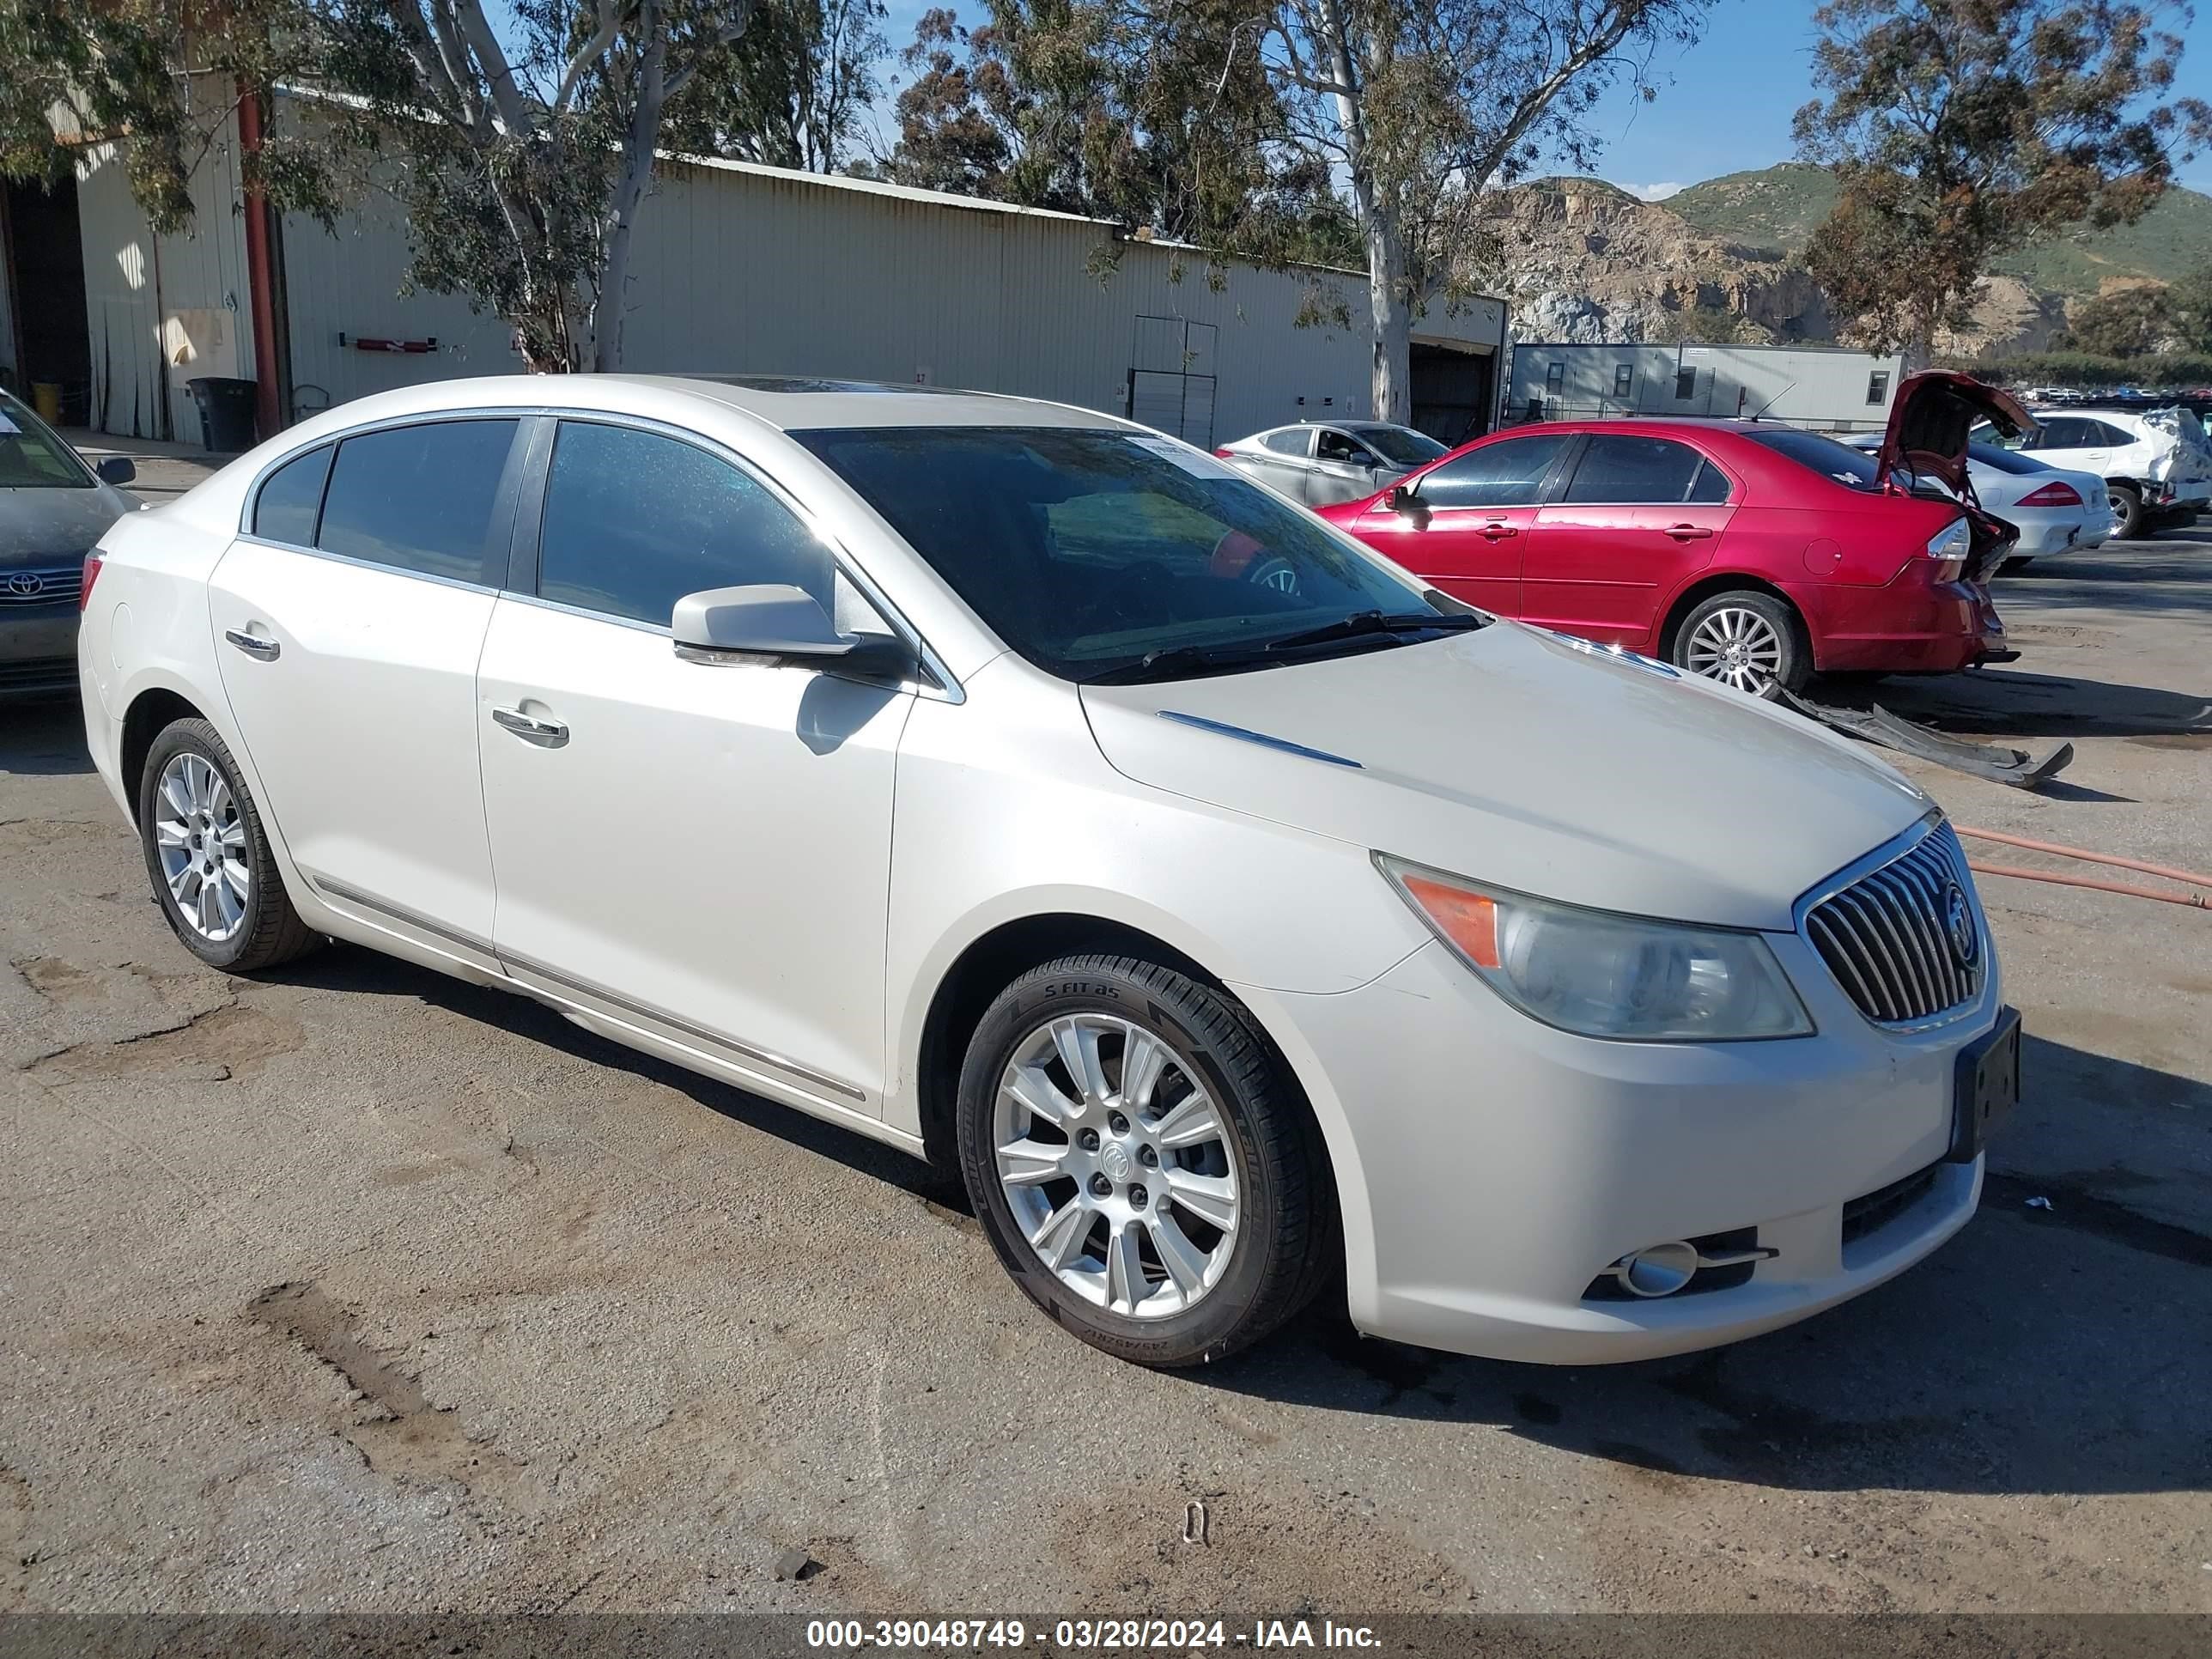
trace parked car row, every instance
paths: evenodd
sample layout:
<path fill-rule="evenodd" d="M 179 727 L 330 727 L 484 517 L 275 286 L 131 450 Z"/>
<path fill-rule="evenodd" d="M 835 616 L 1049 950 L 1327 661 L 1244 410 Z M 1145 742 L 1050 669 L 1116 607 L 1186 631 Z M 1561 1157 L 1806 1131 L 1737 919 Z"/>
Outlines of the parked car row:
<path fill-rule="evenodd" d="M 367 398 L 301 422 L 167 506 L 118 519 L 85 569 L 80 675 L 88 747 L 182 945 L 220 970 L 264 971 L 333 937 L 538 999 L 606 1036 L 959 1170 L 981 1224 L 1020 1289 L 1062 1328 L 1111 1354 L 1163 1366 L 1218 1360 L 1337 1287 L 1361 1330 L 1457 1352 L 1581 1364 L 1724 1344 L 1809 1316 L 1903 1272 L 1965 1225 L 1979 1200 L 1986 1135 L 2017 1097 L 2020 1034 L 1960 842 L 1929 797 L 1869 752 L 1747 690 L 1820 661 L 1954 665 L 2002 648 L 1976 572 L 2003 540 L 1970 504 L 1888 477 L 1960 482 L 1967 425 L 2010 406 L 1955 380 L 1926 382 L 1881 458 L 1782 428 L 1633 423 L 1513 434 L 1416 468 L 1400 486 L 1314 516 L 1207 453 L 1087 410 L 907 387 L 586 376 L 451 381 Z M 1590 646 L 1593 636 L 1681 657 L 1696 672 Z"/>
<path fill-rule="evenodd" d="M 2127 540 L 2162 526 L 2191 524 L 2212 501 L 2212 443 L 2194 412 L 2179 405 L 2154 410 L 2034 408 L 2035 429 L 2008 438 L 1993 429 L 1975 434 L 1983 441 L 2004 443 L 2046 465 L 2094 474 L 2105 481 L 2116 536 Z"/>

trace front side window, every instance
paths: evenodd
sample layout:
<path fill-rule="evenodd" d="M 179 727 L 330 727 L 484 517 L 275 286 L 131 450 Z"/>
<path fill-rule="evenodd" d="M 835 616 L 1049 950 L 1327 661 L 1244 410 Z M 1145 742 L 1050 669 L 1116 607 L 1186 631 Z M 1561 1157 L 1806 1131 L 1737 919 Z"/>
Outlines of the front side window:
<path fill-rule="evenodd" d="M 1601 434 L 1591 437 L 1563 499 L 1576 503 L 1644 504 L 1681 503 L 1686 501 L 1703 465 L 1703 456 L 1689 446 L 1668 440 L 1629 435 Z"/>
<path fill-rule="evenodd" d="M 1358 465 L 1370 465 L 1373 459 L 1363 447 L 1342 433 L 1323 429 L 1318 435 L 1318 456 L 1321 460 Z"/>
<path fill-rule="evenodd" d="M 539 546 L 538 596 L 593 612 L 666 628 L 678 599 L 693 592 L 732 586 L 781 584 L 799 586 L 835 616 L 836 603 L 834 561 L 826 546 L 764 486 L 731 464 L 695 445 L 632 428 L 565 421 L 559 427 L 547 484 Z"/>
<path fill-rule="evenodd" d="M 325 488 L 331 466 L 334 447 L 325 444 L 286 463 L 264 481 L 256 500 L 252 532 L 262 538 L 307 548 L 314 545 Z"/>
<path fill-rule="evenodd" d="M 1535 504 L 1547 475 L 1569 441 L 1568 434 L 1545 434 L 1505 440 L 1478 447 L 1443 463 L 1421 477 L 1416 488 L 1419 499 L 1431 507 L 1505 507 Z"/>
<path fill-rule="evenodd" d="M 0 392 L 0 488 L 94 488 L 94 479 L 63 441 L 14 398 Z"/>
<path fill-rule="evenodd" d="M 323 550 L 416 573 L 472 582 L 487 581 L 488 549 L 501 481 L 519 422 L 514 419 L 441 421 L 362 434 L 341 441 L 331 468 L 315 545 Z"/>
<path fill-rule="evenodd" d="M 1027 659 L 1066 680 L 1129 671 L 1174 673 L 1167 653 L 1247 651 L 1368 611 L 1442 615 L 1425 593 L 1352 543 L 1227 466 L 1164 440 L 1111 429 L 1064 428 L 861 428 L 792 434 L 857 490 L 1000 637 Z"/>

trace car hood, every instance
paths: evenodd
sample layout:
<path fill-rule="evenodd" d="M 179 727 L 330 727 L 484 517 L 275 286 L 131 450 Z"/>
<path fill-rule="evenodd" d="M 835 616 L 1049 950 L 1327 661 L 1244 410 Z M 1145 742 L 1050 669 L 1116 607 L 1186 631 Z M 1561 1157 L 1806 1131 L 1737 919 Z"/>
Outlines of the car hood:
<path fill-rule="evenodd" d="M 1084 687 L 1082 701 L 1103 755 L 1124 776 L 1153 787 L 1511 889 L 1587 906 L 1730 927 L 1789 930 L 1794 901 L 1816 883 L 1907 829 L 1931 808 L 1916 787 L 1842 738 L 1771 703 L 1519 623 L 1500 623 L 1474 634 L 1268 670 L 1159 684 Z"/>
<path fill-rule="evenodd" d="M 2008 393 L 1966 374 L 1948 371 L 1928 371 L 1908 377 L 1899 388 L 1878 454 L 1877 484 L 1899 470 L 1942 482 L 1956 493 L 1966 488 L 1969 436 L 1976 425 L 1985 421 L 2007 438 L 2033 429 L 2035 423 L 2024 407 Z"/>
<path fill-rule="evenodd" d="M 0 488 L 0 567 L 51 567 L 82 558 L 117 519 L 137 508 L 137 501 L 111 486 L 102 484 L 92 489 L 59 488 Z"/>

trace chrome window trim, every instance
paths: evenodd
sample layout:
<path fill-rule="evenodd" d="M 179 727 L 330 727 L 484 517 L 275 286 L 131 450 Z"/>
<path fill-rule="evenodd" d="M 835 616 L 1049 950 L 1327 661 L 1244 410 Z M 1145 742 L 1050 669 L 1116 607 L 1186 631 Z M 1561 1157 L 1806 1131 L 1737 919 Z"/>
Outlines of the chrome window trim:
<path fill-rule="evenodd" d="M 469 582 L 259 537 L 251 530 L 259 493 L 270 476 L 291 461 L 325 444 L 334 447 L 352 437 L 397 428 L 464 420 L 551 418 L 628 427 L 691 444 L 720 458 L 763 485 L 830 550 L 834 566 L 875 605 L 882 619 L 914 650 L 924 672 L 916 684 L 917 695 L 958 705 L 966 702 L 964 688 L 927 639 L 870 575 L 861 569 L 842 539 L 828 532 L 817 516 L 779 481 L 725 443 L 696 430 L 650 416 L 546 404 L 504 406 L 468 406 L 374 418 L 320 434 L 274 458 L 256 472 L 242 499 L 235 538 L 255 544 L 542 605 L 593 619 L 649 629 L 651 625 L 515 592 L 505 586 Z"/>
<path fill-rule="evenodd" d="M 1792 927 L 1869 1028 L 1891 1036 L 1915 1037 L 1986 1014 L 1996 1004 L 1997 975 L 1995 969 L 1995 943 L 1977 886 L 1963 866 L 1957 871 L 1960 888 L 1965 893 L 1981 938 L 1984 964 L 1975 994 L 1955 1007 L 1923 1019 L 1892 1023 L 1876 1018 L 1864 1012 L 1826 963 L 1808 928 L 1808 920 L 1813 910 L 1869 875 L 1905 856 L 1940 829 L 1946 820 L 1941 808 L 1931 805 L 1917 823 L 1809 889 L 1792 906 Z"/>

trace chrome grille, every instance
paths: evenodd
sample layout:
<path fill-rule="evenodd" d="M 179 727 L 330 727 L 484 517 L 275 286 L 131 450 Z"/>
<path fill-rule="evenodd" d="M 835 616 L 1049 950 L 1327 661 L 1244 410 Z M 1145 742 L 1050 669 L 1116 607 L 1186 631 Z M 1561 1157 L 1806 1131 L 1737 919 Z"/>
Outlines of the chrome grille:
<path fill-rule="evenodd" d="M 82 582 L 82 564 L 58 568 L 32 569 L 0 568 L 0 606 L 42 605 L 77 602 Z"/>
<path fill-rule="evenodd" d="M 1989 948 L 1971 898 L 1971 881 L 1957 838 L 1947 823 L 1942 823 L 1899 855 L 1818 902 L 1807 915 L 1806 930 L 1812 944 L 1864 1015 L 1883 1024 L 1906 1025 L 1933 1018 L 1972 1000 L 1979 992 Z"/>

